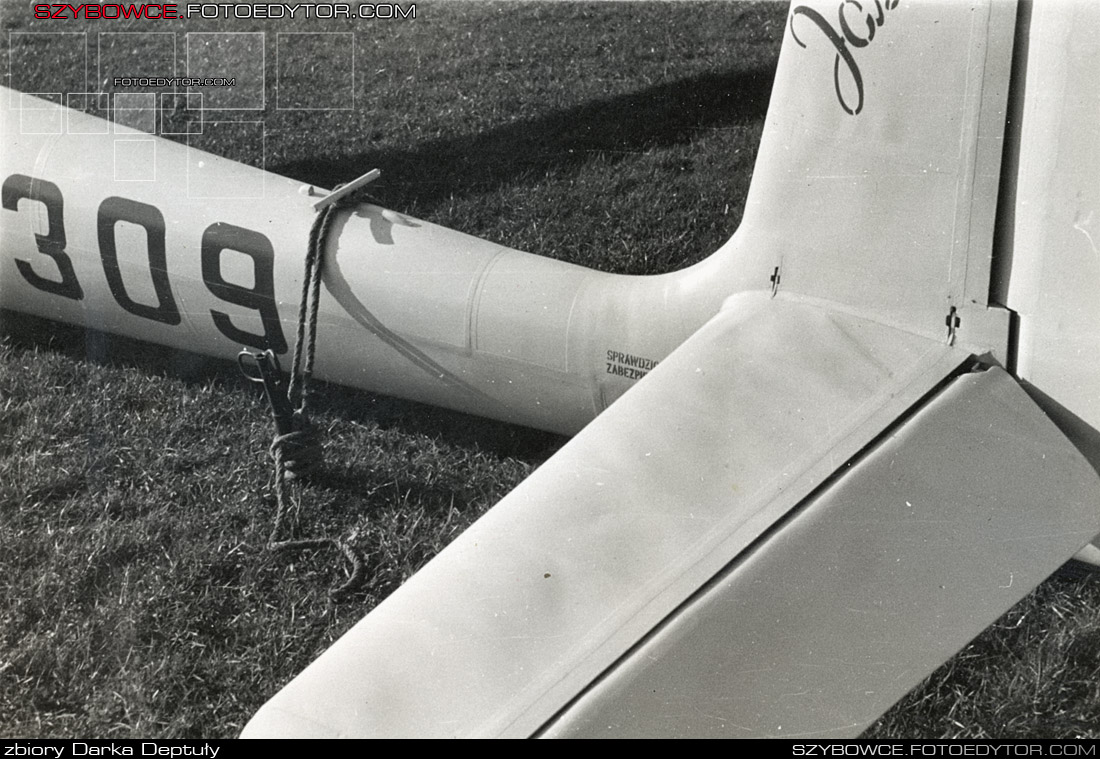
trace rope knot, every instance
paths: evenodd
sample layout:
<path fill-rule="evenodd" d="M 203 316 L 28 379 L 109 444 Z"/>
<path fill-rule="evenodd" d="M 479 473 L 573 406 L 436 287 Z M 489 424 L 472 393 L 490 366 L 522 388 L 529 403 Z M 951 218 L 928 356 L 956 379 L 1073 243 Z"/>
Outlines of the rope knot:
<path fill-rule="evenodd" d="M 271 457 L 282 464 L 283 477 L 287 480 L 301 480 L 307 478 L 319 469 L 323 458 L 323 449 L 320 435 L 316 427 L 301 410 L 293 412 L 290 431 L 274 436 L 270 449 Z"/>

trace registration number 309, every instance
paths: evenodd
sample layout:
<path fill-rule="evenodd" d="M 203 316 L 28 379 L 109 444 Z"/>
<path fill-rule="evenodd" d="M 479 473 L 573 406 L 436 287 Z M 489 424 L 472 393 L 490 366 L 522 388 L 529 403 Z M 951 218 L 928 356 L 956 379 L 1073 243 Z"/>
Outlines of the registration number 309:
<path fill-rule="evenodd" d="M 127 312 L 143 319 L 174 326 L 181 324 L 181 315 L 169 280 L 166 256 L 166 227 L 163 215 L 155 206 L 112 195 L 99 204 L 96 221 L 99 254 L 107 284 L 116 303 Z M 224 222 L 215 222 L 206 227 L 201 236 L 200 253 L 202 280 L 212 295 L 224 302 L 257 311 L 264 329 L 262 334 L 239 328 L 224 311 L 212 307 L 209 313 L 215 327 L 226 337 L 238 344 L 285 353 L 287 345 L 280 323 L 274 291 L 274 251 L 269 239 L 261 233 Z M 66 248 L 63 194 L 54 183 L 20 174 L 13 174 L 5 179 L 0 192 L 3 209 L 19 212 L 20 201 L 42 203 L 46 212 L 46 234 L 34 233 L 38 253 L 53 261 L 15 259 L 15 265 L 26 282 L 43 292 L 77 301 L 83 300 L 85 294 Z M 116 232 L 119 221 L 137 225 L 145 231 L 149 274 L 156 304 L 136 302 L 128 292 L 120 270 Z M 225 280 L 222 268 L 222 255 L 228 249 L 252 259 L 254 286 L 247 287 Z"/>

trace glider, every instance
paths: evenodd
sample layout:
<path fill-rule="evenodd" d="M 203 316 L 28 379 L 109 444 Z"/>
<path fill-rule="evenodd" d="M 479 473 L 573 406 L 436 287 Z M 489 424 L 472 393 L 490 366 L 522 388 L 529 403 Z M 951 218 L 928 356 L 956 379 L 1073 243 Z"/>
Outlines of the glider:
<path fill-rule="evenodd" d="M 612 275 L 529 255 L 368 204 L 336 212 L 324 252 L 316 375 L 332 381 L 577 436 L 268 702 L 245 728 L 245 736 L 854 736 L 1051 572 L 1100 534 L 1100 251 L 1100 95 L 1100 8 L 1093 3 L 921 2 L 793 3 L 744 219 L 735 236 L 710 258 L 681 272 L 647 278 Z M 302 280 L 301 246 L 313 221 L 316 189 L 115 125 L 112 139 L 146 175 L 118 177 L 100 119 L 4 89 L 0 306 L 225 358 L 244 348 L 288 352 Z"/>

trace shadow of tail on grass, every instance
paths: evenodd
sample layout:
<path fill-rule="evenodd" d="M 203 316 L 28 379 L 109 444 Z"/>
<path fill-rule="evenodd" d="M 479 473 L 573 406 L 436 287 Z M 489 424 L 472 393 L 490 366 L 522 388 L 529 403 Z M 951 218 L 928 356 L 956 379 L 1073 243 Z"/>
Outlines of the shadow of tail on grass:
<path fill-rule="evenodd" d="M 400 178 L 387 182 L 386 203 L 398 208 L 431 208 L 449 198 L 472 191 L 489 192 L 525 176 L 542 176 L 547 170 L 580 167 L 596 153 L 613 162 L 639 152 L 687 143 L 706 130 L 763 123 L 775 74 L 775 64 L 752 69 L 705 74 L 507 124 L 482 133 L 428 141 L 410 150 L 368 151 L 339 160 L 298 160 L 268 167 L 273 171 L 328 188 L 349 180 L 348 166 L 380 167 L 384 175 Z"/>

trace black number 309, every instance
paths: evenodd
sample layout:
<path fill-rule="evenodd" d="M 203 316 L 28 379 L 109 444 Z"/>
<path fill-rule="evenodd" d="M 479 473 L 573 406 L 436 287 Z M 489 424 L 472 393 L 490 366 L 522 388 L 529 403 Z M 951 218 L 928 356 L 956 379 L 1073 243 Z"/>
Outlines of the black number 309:
<path fill-rule="evenodd" d="M 155 206 L 119 197 L 108 197 L 100 205 L 97 215 L 97 233 L 100 256 L 108 287 L 115 301 L 122 309 L 138 317 L 174 326 L 182 321 L 171 287 L 166 252 L 166 225 L 162 214 Z M 224 302 L 256 310 L 263 326 L 263 335 L 234 326 L 229 314 L 211 308 L 210 314 L 216 328 L 229 339 L 243 345 L 285 353 L 287 346 L 278 315 L 274 289 L 274 250 L 267 237 L 255 231 L 216 221 L 203 231 L 200 241 L 201 270 L 204 283 L 213 295 Z M 30 285 L 46 293 L 79 301 L 85 297 L 66 247 L 63 195 L 57 185 L 47 181 L 15 173 L 4 181 L 0 193 L 3 208 L 18 212 L 20 201 L 40 202 L 46 210 L 46 234 L 34 234 L 38 252 L 52 260 L 54 272 L 48 264 L 15 259 L 16 268 Z M 145 231 L 149 273 L 157 303 L 153 305 L 135 301 L 126 289 L 119 264 L 116 230 L 119 221 L 140 226 Z M 222 274 L 221 255 L 224 250 L 233 250 L 251 258 L 254 269 L 254 286 L 249 288 L 227 281 Z"/>

